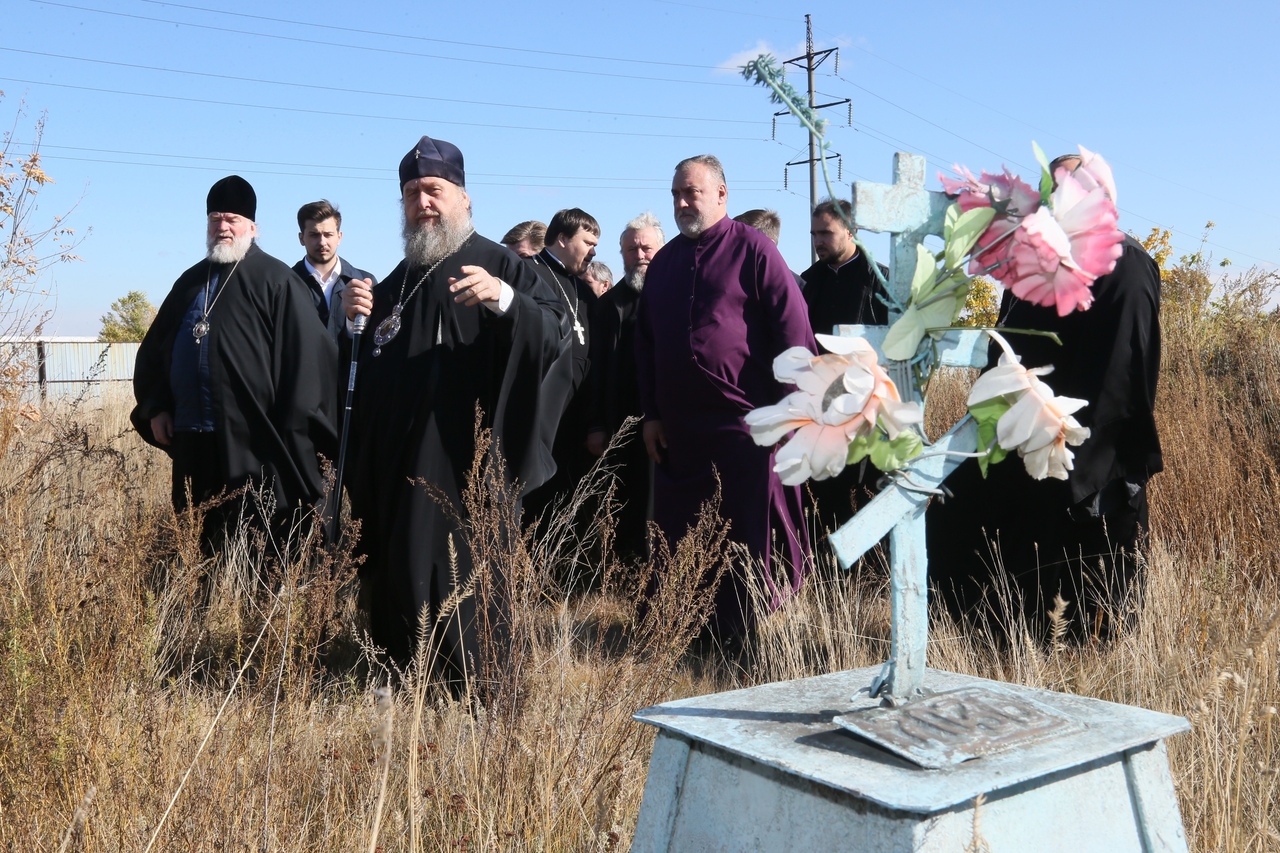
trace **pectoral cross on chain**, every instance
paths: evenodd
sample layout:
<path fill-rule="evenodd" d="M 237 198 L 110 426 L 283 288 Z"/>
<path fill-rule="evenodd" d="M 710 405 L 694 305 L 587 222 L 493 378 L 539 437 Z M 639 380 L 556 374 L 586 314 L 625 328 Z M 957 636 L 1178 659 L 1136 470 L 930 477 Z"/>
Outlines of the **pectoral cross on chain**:
<path fill-rule="evenodd" d="M 920 695 L 925 669 L 928 631 L 925 511 L 930 493 L 959 465 L 959 458 L 937 455 L 912 464 L 847 523 L 829 537 L 840 564 L 847 569 L 887 533 L 890 537 L 892 626 L 891 655 L 884 672 L 872 687 L 872 693 L 899 704 Z M 901 305 L 907 302 L 917 257 L 916 247 L 927 235 L 941 235 L 945 212 L 951 201 L 942 193 L 925 190 L 925 158 L 900 152 L 894 155 L 894 183 L 890 185 L 856 182 L 853 186 L 853 220 L 858 229 L 892 233 L 890 292 Z M 984 367 L 987 359 L 981 332 L 949 332 L 937 345 L 940 364 Z M 929 453 L 951 449 L 971 452 L 976 445 L 976 425 L 967 417 L 925 451 Z M 889 371 L 903 398 L 920 400 L 907 362 L 890 362 Z M 879 351 L 887 331 L 885 326 L 840 326 L 835 333 L 864 336 Z M 899 312 L 891 311 L 890 321 L 896 320 Z"/>

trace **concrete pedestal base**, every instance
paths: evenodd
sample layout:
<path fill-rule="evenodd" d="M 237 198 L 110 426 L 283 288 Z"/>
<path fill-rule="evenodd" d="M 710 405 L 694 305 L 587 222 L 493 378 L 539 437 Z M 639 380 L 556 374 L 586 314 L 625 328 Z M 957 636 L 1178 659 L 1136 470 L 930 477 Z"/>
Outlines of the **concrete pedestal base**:
<path fill-rule="evenodd" d="M 1182 853 L 1187 847 L 1162 739 L 1189 728 L 1182 718 L 1091 699 L 1036 690 L 930 670 L 924 685 L 930 692 L 989 686 L 1046 706 L 1074 723 L 1066 732 L 949 767 L 927 770 L 845 730 L 831 720 L 878 707 L 878 702 L 854 693 L 871 682 L 877 667 L 678 701 L 643 710 L 636 719 L 659 727 L 632 850 L 637 853 L 723 851 L 944 851 L 987 850 L 991 853 Z"/>

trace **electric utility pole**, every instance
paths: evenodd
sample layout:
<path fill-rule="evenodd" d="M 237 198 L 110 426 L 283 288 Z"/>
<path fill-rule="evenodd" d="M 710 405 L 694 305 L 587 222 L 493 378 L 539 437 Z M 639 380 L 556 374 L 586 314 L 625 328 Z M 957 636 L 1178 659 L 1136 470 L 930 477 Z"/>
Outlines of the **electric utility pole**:
<path fill-rule="evenodd" d="M 836 54 L 835 64 L 838 72 L 838 47 L 814 52 L 813 43 L 811 15 L 806 14 L 806 54 L 785 61 L 783 65 L 794 65 L 805 68 L 807 72 L 808 105 L 813 111 L 843 104 L 852 104 L 848 98 L 823 104 L 815 103 L 814 72 L 829 56 Z M 818 204 L 817 171 L 820 160 L 816 133 L 809 132 L 808 159 L 789 162 L 786 166 L 809 164 L 810 210 Z M 811 261 L 816 261 L 816 256 L 811 247 Z M 775 114 L 775 116 L 785 115 L 789 112 L 784 110 Z M 824 152 L 822 159 L 828 157 Z M 830 156 L 840 157 L 834 153 Z"/>

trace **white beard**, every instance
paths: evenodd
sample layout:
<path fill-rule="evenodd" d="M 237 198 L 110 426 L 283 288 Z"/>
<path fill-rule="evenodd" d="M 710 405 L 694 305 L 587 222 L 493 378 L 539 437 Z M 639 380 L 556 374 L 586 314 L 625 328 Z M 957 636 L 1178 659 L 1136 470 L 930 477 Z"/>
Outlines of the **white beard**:
<path fill-rule="evenodd" d="M 247 234 L 240 238 L 234 238 L 230 244 L 219 242 L 213 237 L 207 238 L 207 259 L 216 264 L 226 264 L 237 263 L 245 257 L 253 242 L 252 235 Z"/>
<path fill-rule="evenodd" d="M 463 213 L 456 221 L 440 216 L 432 226 L 424 223 L 412 223 L 406 219 L 402 226 L 405 256 L 411 266 L 428 267 L 457 251 L 472 233 L 472 225 L 469 213 Z"/>
<path fill-rule="evenodd" d="M 638 267 L 624 277 L 623 282 L 638 293 L 642 292 L 647 271 L 647 265 Z"/>

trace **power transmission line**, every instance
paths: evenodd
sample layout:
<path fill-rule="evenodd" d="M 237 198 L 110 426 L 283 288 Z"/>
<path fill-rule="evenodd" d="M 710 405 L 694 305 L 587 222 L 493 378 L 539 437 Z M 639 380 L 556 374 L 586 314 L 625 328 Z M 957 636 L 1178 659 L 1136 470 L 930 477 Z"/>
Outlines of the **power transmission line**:
<path fill-rule="evenodd" d="M 598 116 L 652 119 L 683 122 L 696 121 L 715 123 L 759 125 L 756 120 L 714 118 L 699 116 L 671 116 L 620 112 L 480 101 L 472 99 L 450 98 L 409 93 L 386 92 L 346 88 L 329 85 L 300 83 L 161 67 L 50 53 L 4 46 L 0 46 L 1 51 L 72 61 L 132 69 L 224 80 L 308 89 L 334 93 L 365 95 L 501 108 L 561 112 Z"/>
<path fill-rule="evenodd" d="M 42 142 L 40 148 L 41 152 L 58 151 L 70 151 L 84 153 L 171 159 L 217 163 L 281 166 L 303 169 L 328 169 L 371 173 L 375 176 L 382 176 L 388 171 L 385 167 L 351 166 L 336 164 L 322 164 L 221 157 L 58 145 Z M 536 175 L 505 173 L 492 173 L 468 170 L 469 176 L 496 178 L 516 178 L 530 180 L 645 182 L 659 184 L 664 190 L 667 186 L 666 179 L 661 177 L 639 177 L 587 175 Z M 735 180 L 735 186 L 756 184 L 767 185 L 774 183 L 769 180 Z M 125 165 L 154 165 L 150 163 L 133 163 L 129 161 L 92 160 L 92 162 L 113 162 Z M 30 149 L 32 143 L 15 139 L 12 144 Z M 69 160 L 78 159 L 70 156 L 54 154 L 56 158 Z M 767 189 L 767 186 L 749 187 L 754 190 Z M 182 164 L 155 164 L 177 166 Z"/>
<path fill-rule="evenodd" d="M 596 61 L 622 62 L 635 64 L 708 70 L 716 70 L 716 66 L 638 59 L 605 55 L 594 55 L 459 41 L 455 39 L 442 39 L 399 32 L 390 32 L 360 29 L 355 27 L 324 24 L 307 21 L 299 21 L 170 2 L 166 0 L 140 0 L 145 3 L 213 14 L 286 24 L 290 26 L 307 27 L 334 31 L 346 34 L 352 33 L 482 49 L 536 54 Z"/>
<path fill-rule="evenodd" d="M 463 62 L 519 69 L 523 71 L 546 71 L 556 73 L 639 80 L 653 82 L 705 86 L 741 88 L 739 84 L 704 80 L 687 80 L 623 74 L 592 69 L 576 69 L 558 68 L 480 59 L 473 57 L 448 56 L 387 48 L 372 47 L 350 43 L 345 49 L 411 57 L 421 59 L 436 59 L 452 62 Z M 286 35 L 256 32 L 240 29 L 195 23 L 55 2 L 51 0 L 28 0 L 37 4 L 130 19 L 188 27 L 236 35 L 256 37 L 319 46 L 329 50 L 334 49 L 331 41 Z"/>
<path fill-rule="evenodd" d="M 244 103 L 146 92 L 136 92 L 0 76 L 0 80 L 35 86 L 43 86 L 125 96 L 149 98 L 192 103 L 349 118 L 415 123 L 421 123 L 422 118 L 411 116 L 394 116 L 354 113 L 298 107 Z M 434 124 L 513 130 L 558 133 L 670 139 L 687 139 L 729 141 L 760 141 L 762 137 L 709 136 L 700 134 L 686 135 L 620 131 L 507 125 L 488 122 L 469 122 L 432 118 Z"/>

